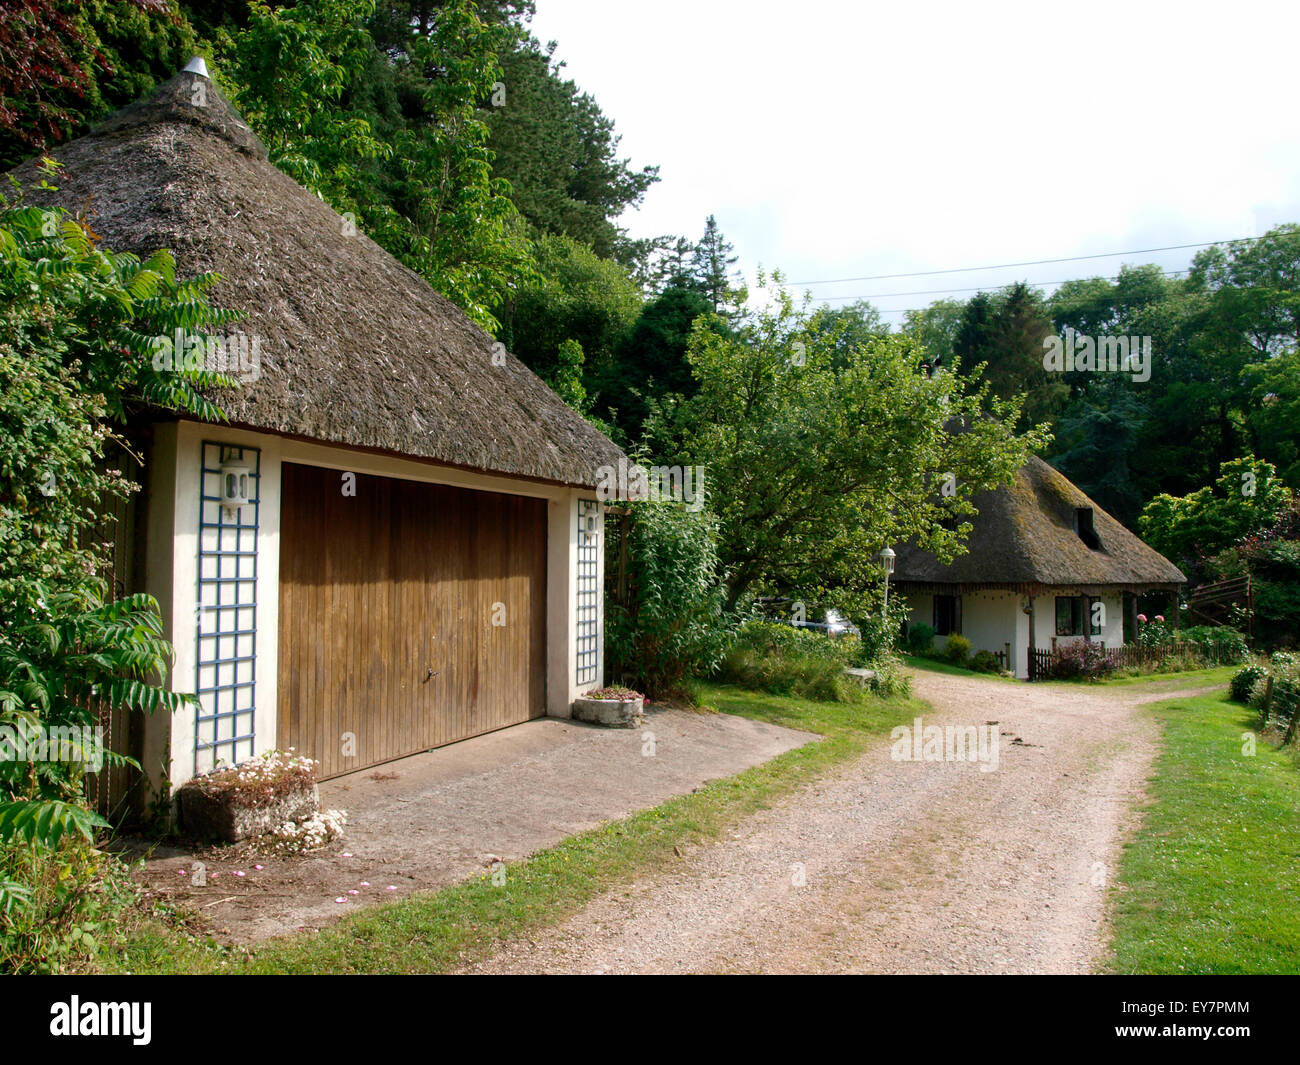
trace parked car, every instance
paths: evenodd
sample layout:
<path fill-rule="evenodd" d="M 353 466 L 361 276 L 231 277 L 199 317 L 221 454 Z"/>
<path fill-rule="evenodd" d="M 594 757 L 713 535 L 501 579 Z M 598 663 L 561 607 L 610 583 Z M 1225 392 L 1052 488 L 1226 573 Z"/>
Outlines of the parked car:
<path fill-rule="evenodd" d="M 851 635 L 860 637 L 861 633 L 857 626 L 833 608 L 821 608 L 815 605 L 803 604 L 796 600 L 772 597 L 758 600 L 757 605 L 767 620 L 797 628 L 818 631 L 835 638 Z"/>

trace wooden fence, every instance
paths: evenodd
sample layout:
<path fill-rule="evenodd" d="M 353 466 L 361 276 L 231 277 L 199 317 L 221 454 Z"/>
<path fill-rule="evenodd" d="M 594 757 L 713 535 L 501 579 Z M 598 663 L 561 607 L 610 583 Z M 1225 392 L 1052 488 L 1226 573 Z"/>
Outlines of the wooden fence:
<path fill-rule="evenodd" d="M 1176 640 L 1156 645 L 1126 644 L 1116 648 L 1107 649 L 1103 640 L 1099 644 L 1100 650 L 1114 669 L 1123 669 L 1161 664 L 1174 656 L 1187 655 L 1193 657 L 1202 665 L 1211 666 L 1236 663 L 1237 657 L 1232 650 L 1222 645 L 1213 643 L 1200 644 Z M 1045 648 L 1031 648 L 1028 652 L 1028 680 L 1033 681 L 1049 678 L 1054 675 L 1063 657 L 1062 648 L 1053 640 L 1052 646 Z"/>

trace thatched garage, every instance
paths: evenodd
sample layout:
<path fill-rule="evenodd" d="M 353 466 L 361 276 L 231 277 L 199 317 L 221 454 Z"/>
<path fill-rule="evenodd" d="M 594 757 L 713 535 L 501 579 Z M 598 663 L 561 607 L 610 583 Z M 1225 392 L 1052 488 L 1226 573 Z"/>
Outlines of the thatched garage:
<path fill-rule="evenodd" d="M 933 625 L 939 646 L 953 633 L 961 633 L 972 641 L 973 649 L 1007 653 L 1017 676 L 1027 676 L 1029 649 L 1093 638 L 1112 648 L 1124 644 L 1124 615 L 1131 612 L 1135 594 L 1158 591 L 1175 592 L 1186 580 L 1180 570 L 1098 506 L 1072 482 L 1041 459 L 1033 457 L 1019 470 L 1012 485 L 977 494 L 972 501 L 977 510 L 965 553 L 946 566 L 933 555 L 909 544 L 898 549 L 894 582 L 907 602 L 909 623 Z"/>
<path fill-rule="evenodd" d="M 147 443 L 146 488 L 117 590 L 145 589 L 157 596 L 177 652 L 172 687 L 199 692 L 202 712 L 149 721 L 132 743 L 153 781 L 178 784 L 220 760 L 234 763 L 271 748 L 295 746 L 335 775 L 548 713 L 567 716 L 573 697 L 601 682 L 599 508 L 593 489 L 599 467 L 618 463 L 620 451 L 459 310 L 344 219 L 269 163 L 265 149 L 196 63 L 154 93 L 53 154 L 64 166 L 57 193 L 33 194 L 33 200 L 85 211 L 109 248 L 146 255 L 163 246 L 175 252 L 180 276 L 215 270 L 223 276 L 212 303 L 248 312 L 226 345 L 245 386 L 216 398 L 230 422 L 210 424 L 152 414 L 137 426 Z M 18 175 L 30 189 L 36 184 L 30 163 Z"/>

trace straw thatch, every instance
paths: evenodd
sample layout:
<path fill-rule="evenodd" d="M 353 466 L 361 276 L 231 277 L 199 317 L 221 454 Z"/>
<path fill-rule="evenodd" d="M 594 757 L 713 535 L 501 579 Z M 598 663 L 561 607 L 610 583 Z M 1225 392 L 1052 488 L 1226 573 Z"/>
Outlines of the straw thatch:
<path fill-rule="evenodd" d="M 908 543 L 898 550 L 894 582 L 920 590 L 970 590 L 998 588 L 1027 592 L 1046 587 L 1076 587 L 1081 592 L 1099 592 L 1103 589 L 1133 591 L 1174 590 L 1186 580 L 1180 570 L 1106 513 L 1068 479 L 1039 458 L 1033 457 L 1019 470 L 1012 485 L 977 494 L 972 501 L 978 511 L 967 544 L 969 551 L 949 565 L 940 564 L 933 554 Z M 1075 531 L 1075 508 L 1091 508 L 1099 547 L 1091 549 Z"/>
<path fill-rule="evenodd" d="M 269 163 L 263 145 L 208 79 L 187 69 L 92 131 L 52 153 L 64 165 L 58 194 L 32 193 L 32 201 L 93 212 L 89 223 L 112 249 L 145 255 L 165 247 L 176 255 L 179 276 L 215 270 L 225 278 L 212 293 L 213 304 L 247 311 L 248 319 L 231 328 L 260 339 L 260 378 L 215 398 L 235 425 L 531 479 L 588 487 L 596 482 L 598 466 L 616 464 L 622 452 L 558 398 L 541 380 L 417 276 L 323 203 Z M 36 183 L 30 162 L 17 172 L 29 190 Z"/>

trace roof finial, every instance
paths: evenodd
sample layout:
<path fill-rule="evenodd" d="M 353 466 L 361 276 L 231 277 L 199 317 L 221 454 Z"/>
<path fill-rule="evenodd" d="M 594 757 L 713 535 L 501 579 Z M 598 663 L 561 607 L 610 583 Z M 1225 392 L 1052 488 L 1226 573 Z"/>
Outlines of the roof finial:
<path fill-rule="evenodd" d="M 204 58 L 200 56 L 194 56 L 186 65 L 183 69 L 183 72 L 191 72 L 206 78 L 210 78 Z"/>

